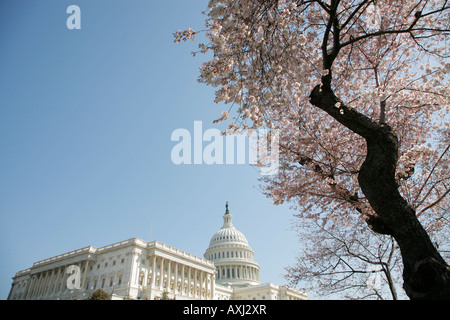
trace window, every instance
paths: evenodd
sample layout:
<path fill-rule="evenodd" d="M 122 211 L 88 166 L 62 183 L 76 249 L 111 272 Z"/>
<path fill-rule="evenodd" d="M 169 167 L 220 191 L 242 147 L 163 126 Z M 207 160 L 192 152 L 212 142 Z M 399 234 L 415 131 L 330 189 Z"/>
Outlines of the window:
<path fill-rule="evenodd" d="M 122 258 L 121 261 L 122 265 L 124 262 L 124 258 Z"/>
<path fill-rule="evenodd" d="M 103 278 L 102 281 L 101 288 L 104 288 L 105 280 L 107 279 Z"/>

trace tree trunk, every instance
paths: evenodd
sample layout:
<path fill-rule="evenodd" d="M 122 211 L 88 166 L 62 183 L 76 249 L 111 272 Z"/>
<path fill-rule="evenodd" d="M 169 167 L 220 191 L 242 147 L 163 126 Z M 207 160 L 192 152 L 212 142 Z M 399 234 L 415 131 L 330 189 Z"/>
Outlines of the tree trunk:
<path fill-rule="evenodd" d="M 360 170 L 358 180 L 362 191 L 378 216 L 370 218 L 369 223 L 376 232 L 392 235 L 399 245 L 404 265 L 403 275 L 405 292 L 412 299 L 450 299 L 450 268 L 434 246 L 425 230 L 418 220 L 415 212 L 399 192 L 395 177 L 398 155 L 398 140 L 391 127 L 375 122 L 364 115 L 348 107 L 336 97 L 330 87 L 318 86 L 312 92 L 310 98 L 313 105 L 322 109 L 346 127 L 364 138 L 367 144 L 367 156 Z"/>

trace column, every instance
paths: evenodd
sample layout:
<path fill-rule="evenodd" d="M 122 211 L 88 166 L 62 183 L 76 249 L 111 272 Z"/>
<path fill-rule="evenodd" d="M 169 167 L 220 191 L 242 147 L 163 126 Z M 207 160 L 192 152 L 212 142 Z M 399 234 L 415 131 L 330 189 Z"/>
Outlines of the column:
<path fill-rule="evenodd" d="M 160 291 L 163 286 L 163 282 L 164 278 L 163 279 L 164 273 L 164 258 L 161 257 L 160 260 L 161 258 L 160 265 L 160 276 L 159 287 Z"/>
<path fill-rule="evenodd" d="M 64 291 L 66 287 L 66 279 L 68 276 L 68 274 L 66 272 L 66 266 L 63 266 L 62 269 L 62 277 L 60 281 L 60 293 L 64 292 Z"/>
<path fill-rule="evenodd" d="M 209 274 L 207 273 L 205 273 L 205 298 L 208 299 L 208 294 L 209 278 Z"/>
<path fill-rule="evenodd" d="M 23 294 L 21 299 L 23 300 L 27 300 L 26 299 L 28 295 L 29 290 L 31 287 L 32 282 L 32 278 L 30 274 L 30 277 L 28 281 L 27 282 L 26 287 Z"/>
<path fill-rule="evenodd" d="M 39 279 L 36 273 L 34 276 L 33 274 L 33 284 L 31 289 L 27 298 L 29 297 L 31 299 L 33 298 Z"/>
<path fill-rule="evenodd" d="M 55 276 L 52 282 L 52 287 L 51 291 L 52 295 L 56 295 L 55 294 L 57 288 L 57 284 L 59 277 L 60 273 L 60 269 L 59 267 L 54 270 L 55 274 Z"/>
<path fill-rule="evenodd" d="M 192 267 L 187 267 L 189 268 L 188 271 L 188 296 L 192 296 L 191 289 L 191 283 L 192 271 Z"/>
<path fill-rule="evenodd" d="M 53 293 L 56 293 L 57 292 L 57 288 L 60 275 L 61 268 L 57 268 L 57 273 L 54 283 L 54 288 Z"/>
<path fill-rule="evenodd" d="M 53 278 L 53 270 L 54 269 L 50 270 L 49 269 L 47 279 L 44 286 L 43 295 L 46 296 L 48 295 L 49 291 L 51 288 L 50 286 L 52 278 Z"/>
<path fill-rule="evenodd" d="M 204 271 L 200 271 L 200 298 L 202 298 L 204 293 L 204 289 L 202 288 L 204 288 L 205 276 Z"/>
<path fill-rule="evenodd" d="M 41 271 L 39 274 L 39 279 L 37 283 L 36 287 L 33 293 L 33 297 L 35 297 L 39 295 L 39 290 L 40 292 L 41 285 L 44 275 Z"/>
<path fill-rule="evenodd" d="M 143 280 L 142 284 L 143 288 L 148 286 L 148 272 L 149 274 L 148 268 L 146 268 L 142 271 L 144 271 Z"/>
<path fill-rule="evenodd" d="M 42 293 L 44 286 L 45 283 L 47 278 L 47 272 L 45 271 L 43 272 L 42 273 L 42 278 L 40 282 L 37 294 L 37 297 L 39 297 L 43 294 Z"/>
<path fill-rule="evenodd" d="M 47 273 L 47 275 L 43 290 L 42 294 L 43 296 L 44 297 L 48 295 L 48 293 L 49 285 L 52 279 L 53 275 L 53 270 L 48 270 Z"/>
<path fill-rule="evenodd" d="M 185 279 L 185 283 L 187 284 L 186 290 L 186 295 L 189 296 L 189 290 L 190 274 L 190 268 L 191 267 L 187 266 L 184 268 L 188 270 L 186 270 L 186 275 L 187 279 Z"/>
<path fill-rule="evenodd" d="M 186 294 L 187 296 L 187 293 L 185 291 L 185 279 L 184 275 L 185 271 L 185 265 L 182 265 L 181 276 L 181 288 L 180 286 L 181 292 L 182 294 Z"/>
<path fill-rule="evenodd" d="M 40 286 L 39 293 L 38 291 L 38 296 L 42 296 L 45 290 L 45 284 L 47 283 L 48 277 L 48 271 L 44 271 L 44 275 L 43 280 Z"/>
<path fill-rule="evenodd" d="M 86 260 L 85 264 L 85 268 L 81 284 L 81 287 L 84 291 L 85 287 L 85 283 L 88 269 L 89 265 L 89 260 Z"/>
<path fill-rule="evenodd" d="M 194 298 L 196 297 L 197 293 L 197 269 L 194 269 Z"/>
<path fill-rule="evenodd" d="M 156 256 L 157 255 L 153 256 L 152 267 L 152 277 L 150 286 L 153 287 L 154 287 L 156 282 L 155 283 L 156 279 Z"/>
<path fill-rule="evenodd" d="M 52 270 L 52 276 L 51 280 L 49 284 L 49 290 L 48 294 L 51 295 L 53 295 L 55 290 L 53 289 L 56 287 L 56 283 L 59 269 L 57 268 L 56 268 Z"/>
<path fill-rule="evenodd" d="M 175 264 L 175 268 L 174 273 L 175 271 L 174 282 L 174 294 L 178 292 L 178 265 L 180 264 L 176 263 Z"/>
<path fill-rule="evenodd" d="M 42 277 L 43 277 L 42 273 L 38 273 L 36 276 L 37 280 L 36 278 L 36 284 L 33 290 L 32 294 L 32 298 L 35 298 L 39 289 L 41 281 L 42 281 Z"/>
<path fill-rule="evenodd" d="M 32 292 L 36 283 L 36 276 L 30 274 L 30 284 L 27 291 L 25 296 L 24 299 L 26 300 L 32 296 Z"/>
<path fill-rule="evenodd" d="M 61 267 L 61 279 L 59 281 L 59 288 L 58 293 L 61 293 L 63 290 L 64 286 L 63 284 L 66 273 L 65 275 L 65 267 Z"/>
<path fill-rule="evenodd" d="M 215 298 L 215 276 L 213 273 L 211 280 L 211 299 L 214 300 Z"/>
<path fill-rule="evenodd" d="M 170 292 L 171 284 L 171 260 L 168 261 L 167 272 L 167 292 Z"/>

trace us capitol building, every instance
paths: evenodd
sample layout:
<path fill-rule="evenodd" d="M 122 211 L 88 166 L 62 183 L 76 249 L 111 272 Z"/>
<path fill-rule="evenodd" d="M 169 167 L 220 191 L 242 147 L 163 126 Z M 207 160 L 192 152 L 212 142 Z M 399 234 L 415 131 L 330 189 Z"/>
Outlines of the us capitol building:
<path fill-rule="evenodd" d="M 281 286 L 270 283 L 261 284 L 259 280 L 259 265 L 254 260 L 254 253 L 244 235 L 234 227 L 227 203 L 222 228 L 214 234 L 202 258 L 157 241 L 148 242 L 140 239 L 134 238 L 99 248 L 90 246 L 34 263 L 31 268 L 15 273 L 8 300 L 77 300 L 88 299 L 97 288 L 105 291 L 114 299 L 159 299 L 164 295 L 170 299 L 185 300 L 307 300 L 307 295 L 303 292 L 285 285 Z M 78 276 L 78 287 L 74 286 L 72 280 L 74 276 Z M 75 268 L 79 272 L 75 274 L 71 271 Z"/>

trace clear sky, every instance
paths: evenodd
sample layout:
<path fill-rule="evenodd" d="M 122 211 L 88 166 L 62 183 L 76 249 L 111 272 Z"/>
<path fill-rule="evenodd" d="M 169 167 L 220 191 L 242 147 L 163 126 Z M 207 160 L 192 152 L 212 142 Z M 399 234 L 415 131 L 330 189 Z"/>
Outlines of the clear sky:
<path fill-rule="evenodd" d="M 1 0 L 0 5 L 0 273 L 0 299 L 6 299 L 15 273 L 32 266 L 34 262 L 90 245 L 99 247 L 135 237 L 160 241 L 202 257 L 212 236 L 222 226 L 226 200 L 230 202 L 234 225 L 245 234 L 261 267 L 260 281 L 286 285 L 284 268 L 294 263 L 296 254 L 301 248 L 294 231 L 290 229 L 294 212 L 287 206 L 274 206 L 258 189 L 259 170 L 248 165 L 173 165 L 170 152 L 177 143 L 170 140 L 172 132 L 181 127 L 193 132 L 194 121 L 202 121 L 204 130 L 215 127 L 212 122 L 220 116 L 223 107 L 214 103 L 214 89 L 198 83 L 199 68 L 206 57 L 190 55 L 199 43 L 174 43 L 172 34 L 178 30 L 190 27 L 202 30 L 207 0 L 38 0 Z M 73 4 L 81 8 L 81 30 L 70 30 L 66 27 L 67 7 Z"/>

